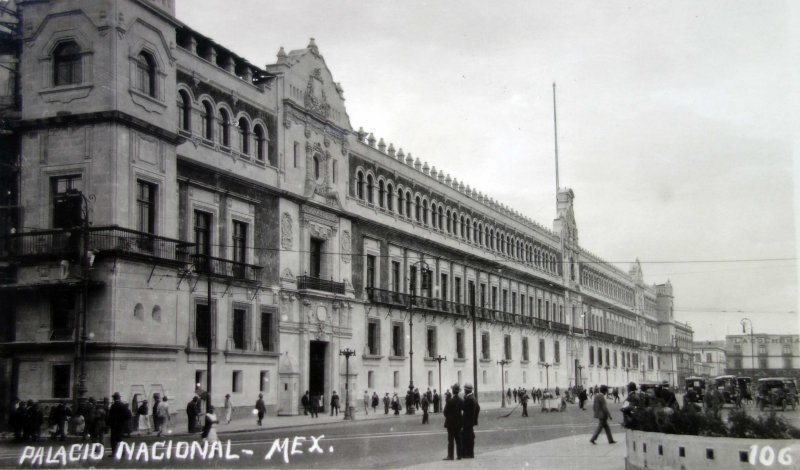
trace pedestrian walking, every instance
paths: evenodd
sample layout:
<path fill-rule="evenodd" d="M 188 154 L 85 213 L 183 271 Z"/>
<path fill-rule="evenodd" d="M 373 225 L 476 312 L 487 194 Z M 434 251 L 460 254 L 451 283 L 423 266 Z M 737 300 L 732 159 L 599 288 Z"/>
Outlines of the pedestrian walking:
<path fill-rule="evenodd" d="M 399 415 L 400 408 L 400 404 L 399 399 L 396 392 L 394 394 L 391 401 L 391 405 L 393 412 L 394 410 L 394 415 Z"/>
<path fill-rule="evenodd" d="M 301 403 L 303 407 L 304 411 L 304 415 L 309 415 L 310 407 L 310 400 L 309 391 L 307 390 L 301 399 Z"/>
<path fill-rule="evenodd" d="M 330 416 L 334 416 L 334 413 L 337 417 L 340 405 L 340 400 L 338 395 L 336 391 L 334 390 L 331 396 L 330 405 L 331 409 L 330 414 Z"/>
<path fill-rule="evenodd" d="M 149 410 L 148 401 L 146 399 L 142 401 L 137 410 L 137 416 L 138 428 L 140 432 L 147 432 L 149 435 L 151 431 L 149 417 Z"/>
<path fill-rule="evenodd" d="M 474 426 L 478 426 L 478 418 L 480 407 L 473 393 L 473 389 L 472 384 L 468 383 L 464 385 L 464 392 L 465 394 L 463 407 L 462 442 L 462 458 L 474 458 L 474 447 L 475 441 Z"/>
<path fill-rule="evenodd" d="M 518 390 L 515 388 L 513 391 L 513 398 L 515 403 L 517 403 L 518 394 Z"/>
<path fill-rule="evenodd" d="M 312 418 L 317 418 L 318 414 L 319 406 L 321 402 L 321 397 L 315 396 L 317 395 L 313 395 L 309 397 L 309 409 Z"/>
<path fill-rule="evenodd" d="M 428 424 L 429 422 L 429 413 L 428 415 L 429 402 L 428 398 L 426 394 L 423 394 L 421 398 L 421 403 L 420 403 L 423 414 L 422 424 Z"/>
<path fill-rule="evenodd" d="M 373 409 L 373 413 L 377 414 L 377 407 L 379 406 L 380 402 L 379 396 L 378 396 L 377 392 L 373 392 L 373 394 L 371 400 L 371 405 Z"/>
<path fill-rule="evenodd" d="M 114 455 L 119 444 L 123 439 L 124 435 L 128 429 L 127 424 L 132 417 L 130 409 L 122 403 L 120 394 L 116 392 L 112 395 L 113 401 L 108 411 L 106 419 L 106 424 L 110 430 L 110 442 L 112 455 Z"/>
<path fill-rule="evenodd" d="M 616 387 L 614 387 L 612 394 L 614 399 L 614 403 L 618 403 L 620 399 L 619 389 Z"/>
<path fill-rule="evenodd" d="M 197 418 L 199 407 L 199 398 L 195 395 L 187 404 L 186 409 L 187 421 L 187 425 L 188 433 L 192 433 L 196 432 L 196 428 Z"/>
<path fill-rule="evenodd" d="M 158 407 L 160 403 L 160 395 L 156 393 L 154 396 L 154 400 L 152 408 L 153 431 L 160 435 L 161 422 L 158 416 Z"/>
<path fill-rule="evenodd" d="M 59 438 L 62 442 L 66 439 L 66 435 L 65 431 L 67 419 L 71 416 L 71 412 L 63 401 L 51 409 L 49 417 L 49 423 L 53 430 L 51 434 L 51 439 L 55 439 Z"/>
<path fill-rule="evenodd" d="M 447 429 L 448 437 L 447 455 L 443 460 L 453 460 L 455 451 L 455 457 L 460 460 L 462 457 L 462 439 L 461 432 L 463 424 L 463 399 L 459 396 L 460 388 L 459 384 L 454 384 L 452 387 L 453 394 L 446 401 L 443 412 L 445 419 L 444 427 Z"/>
<path fill-rule="evenodd" d="M 436 389 L 434 389 L 433 394 L 433 412 L 438 414 L 441 410 L 441 396 L 437 393 Z"/>
<path fill-rule="evenodd" d="M 233 410 L 233 406 L 230 394 L 226 394 L 224 404 L 225 420 L 226 424 L 230 424 L 232 418 Z"/>
<path fill-rule="evenodd" d="M 262 426 L 262 421 L 264 417 L 266 410 L 265 404 L 263 398 L 263 394 L 260 393 L 256 402 L 255 407 L 256 412 L 257 416 L 257 422 L 258 426 Z"/>
<path fill-rule="evenodd" d="M 22 441 L 23 433 L 23 427 L 25 420 L 25 410 L 24 408 L 25 404 L 16 397 L 12 402 L 10 409 L 9 417 L 10 425 L 14 433 L 14 441 L 18 442 Z"/>
<path fill-rule="evenodd" d="M 389 395 L 388 391 L 383 399 L 385 414 L 389 414 L 390 404 L 391 404 L 391 400 L 389 396 Z"/>
<path fill-rule="evenodd" d="M 218 418 L 214 412 L 215 410 L 212 404 L 207 405 L 207 410 L 204 416 L 204 422 L 201 436 L 205 441 L 213 443 L 218 441 L 217 430 L 216 426 L 218 423 Z"/>
<path fill-rule="evenodd" d="M 611 431 L 608 424 L 608 420 L 612 419 L 606 404 L 605 396 L 609 390 L 605 384 L 600 387 L 600 393 L 595 393 L 593 404 L 594 417 L 598 420 L 598 426 L 589 442 L 594 445 L 597 438 L 602 430 L 605 430 L 609 445 L 617 442 L 613 440 L 613 438 Z"/>
<path fill-rule="evenodd" d="M 364 391 L 363 399 L 365 411 L 365 415 L 368 415 L 368 409 L 371 403 L 370 396 L 367 390 Z"/>
<path fill-rule="evenodd" d="M 588 398 L 587 393 L 585 389 L 581 388 L 578 394 L 579 403 L 579 407 L 581 410 L 585 410 L 584 405 Z"/>
<path fill-rule="evenodd" d="M 171 417 L 168 402 L 168 397 L 165 395 L 158 405 L 156 413 L 159 422 L 158 435 L 160 436 L 165 433 L 166 434 L 170 434 L 171 421 Z"/>
<path fill-rule="evenodd" d="M 44 421 L 44 417 L 38 403 L 37 403 L 32 400 L 28 400 L 25 412 L 25 416 L 23 426 L 23 437 L 25 441 L 31 441 L 35 442 L 38 441 L 41 433 L 41 427 Z"/>
<path fill-rule="evenodd" d="M 518 393 L 518 395 L 519 401 L 522 407 L 522 417 L 528 417 L 528 410 L 527 412 L 528 402 L 529 398 L 527 392 L 523 387 Z"/>

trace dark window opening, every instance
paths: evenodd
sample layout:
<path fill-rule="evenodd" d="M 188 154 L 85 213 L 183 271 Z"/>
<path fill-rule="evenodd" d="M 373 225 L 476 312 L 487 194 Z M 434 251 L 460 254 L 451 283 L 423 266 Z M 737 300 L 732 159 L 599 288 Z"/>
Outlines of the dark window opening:
<path fill-rule="evenodd" d="M 78 84 L 82 83 L 82 65 L 81 52 L 79 47 L 74 41 L 70 41 L 59 44 L 56 48 L 53 54 L 54 66 L 54 77 L 53 81 L 55 86 Z"/>

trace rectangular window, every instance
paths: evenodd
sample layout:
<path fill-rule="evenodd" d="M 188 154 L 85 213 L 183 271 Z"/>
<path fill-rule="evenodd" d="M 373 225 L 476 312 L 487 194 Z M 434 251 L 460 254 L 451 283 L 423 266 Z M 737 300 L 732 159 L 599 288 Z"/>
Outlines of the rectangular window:
<path fill-rule="evenodd" d="M 541 299 L 537 299 L 537 305 L 536 314 L 537 318 L 542 318 L 542 301 Z"/>
<path fill-rule="evenodd" d="M 57 295 L 51 297 L 50 304 L 50 326 L 51 330 L 50 337 L 51 340 L 67 340 L 74 339 L 74 327 L 76 316 L 76 304 L 74 295 Z"/>
<path fill-rule="evenodd" d="M 411 266 L 409 270 L 409 293 L 412 294 L 416 294 L 416 284 L 417 286 L 416 277 L 416 272 L 417 274 L 416 266 Z"/>
<path fill-rule="evenodd" d="M 399 371 L 394 371 L 393 374 L 393 387 L 398 389 L 400 381 L 399 372 Z"/>
<path fill-rule="evenodd" d="M 240 263 L 246 263 L 247 230 L 247 224 L 239 221 L 233 221 L 233 232 L 232 236 L 233 250 L 233 261 Z"/>
<path fill-rule="evenodd" d="M 511 336 L 509 335 L 505 335 L 504 338 L 504 359 L 507 360 L 511 360 L 512 358 L 511 341 Z"/>
<path fill-rule="evenodd" d="M 142 232 L 150 234 L 155 234 L 156 206 L 156 185 L 141 180 L 137 180 L 137 229 Z"/>
<path fill-rule="evenodd" d="M 589 346 L 589 364 L 593 366 L 595 362 L 594 357 L 594 348 L 593 346 Z"/>
<path fill-rule="evenodd" d="M 70 197 L 65 197 L 66 191 L 82 191 L 83 188 L 81 175 L 67 175 L 65 176 L 55 177 L 51 179 L 52 223 L 53 228 L 57 228 L 66 229 L 81 225 L 81 214 L 83 201 L 80 196 Z"/>
<path fill-rule="evenodd" d="M 375 387 L 374 380 L 374 371 L 368 371 L 368 376 L 367 374 L 368 382 L 368 387 L 369 389 L 373 389 Z"/>
<path fill-rule="evenodd" d="M 368 319 L 368 345 L 368 353 L 375 356 L 380 355 L 380 319 Z"/>
<path fill-rule="evenodd" d="M 758 347 L 758 354 L 761 355 L 766 355 L 767 353 L 767 349 L 765 344 L 759 344 Z"/>
<path fill-rule="evenodd" d="M 482 307 L 486 307 L 486 284 L 482 283 L 480 285 L 480 306 Z"/>
<path fill-rule="evenodd" d="M 734 368 L 737 369 L 741 369 L 742 367 L 742 359 L 740 358 L 734 358 L 733 362 L 734 364 Z"/>
<path fill-rule="evenodd" d="M 461 359 L 465 359 L 465 348 L 464 342 L 465 334 L 463 329 L 456 329 L 456 358 Z"/>
<path fill-rule="evenodd" d="M 787 355 L 791 355 L 791 345 L 789 344 L 784 343 L 782 346 L 782 354 Z"/>
<path fill-rule="evenodd" d="M 367 275 L 366 280 L 367 288 L 375 288 L 376 266 L 376 256 L 372 255 L 367 255 L 366 259 L 367 263 Z"/>
<path fill-rule="evenodd" d="M 603 365 L 603 352 L 602 348 L 597 347 L 597 355 L 598 365 L 601 366 Z"/>
<path fill-rule="evenodd" d="M 550 305 L 549 301 L 545 301 L 545 318 L 548 322 L 549 321 L 551 320 L 550 313 Z"/>
<path fill-rule="evenodd" d="M 610 365 L 610 351 L 607 347 L 605 350 L 605 361 L 606 365 Z"/>
<path fill-rule="evenodd" d="M 437 342 L 436 327 L 428 326 L 426 332 L 426 357 L 431 358 L 437 356 Z"/>
<path fill-rule="evenodd" d="M 263 351 L 270 352 L 277 352 L 277 341 L 278 337 L 277 318 L 276 312 L 270 311 L 262 310 L 261 314 L 260 337 Z"/>
<path fill-rule="evenodd" d="M 758 361 L 758 365 L 760 369 L 767 369 L 767 359 L 765 358 L 759 358 Z"/>
<path fill-rule="evenodd" d="M 70 398 L 71 384 L 71 365 L 52 365 L 52 372 L 53 396 L 55 398 Z"/>
<path fill-rule="evenodd" d="M 332 171 L 331 173 L 332 183 L 337 183 L 337 160 L 333 159 L 332 160 Z"/>
<path fill-rule="evenodd" d="M 528 338 L 523 336 L 522 341 L 522 361 L 529 361 L 529 349 Z"/>
<path fill-rule="evenodd" d="M 497 290 L 497 286 L 492 286 L 491 289 L 491 309 L 496 311 L 497 307 L 497 303 L 498 299 L 497 298 L 498 294 Z"/>
<path fill-rule="evenodd" d="M 695 361 L 699 363 L 701 362 L 701 353 L 695 353 Z M 708 362 L 710 362 L 709 360 Z"/>
<path fill-rule="evenodd" d="M 511 298 L 511 313 L 515 314 L 516 312 L 516 304 L 517 294 L 513 292 L 512 291 Z"/>
<path fill-rule="evenodd" d="M 240 370 L 233 370 L 232 373 L 232 393 L 241 393 L 243 388 L 242 386 L 243 378 L 243 372 Z"/>
<path fill-rule="evenodd" d="M 459 277 L 454 277 L 454 297 L 453 301 L 457 303 L 462 303 L 462 289 L 461 278 Z"/>
<path fill-rule="evenodd" d="M 711 361 L 712 363 L 712 354 L 710 353 L 706 353 L 706 362 L 710 363 Z"/>
<path fill-rule="evenodd" d="M 209 307 L 207 304 L 202 304 L 198 303 L 195 307 L 195 331 L 196 343 L 198 348 L 208 348 L 211 340 L 210 332 L 211 322 L 211 315 Z"/>
<path fill-rule="evenodd" d="M 558 341 L 554 341 L 554 363 L 556 364 L 560 364 L 560 342 Z"/>
<path fill-rule="evenodd" d="M 391 261 L 392 273 L 392 292 L 400 292 L 400 262 L 396 261 Z"/>
<path fill-rule="evenodd" d="M 261 372 L 260 370 L 259 385 L 259 391 L 261 392 L 265 392 L 268 390 L 270 373 L 271 372 L 262 370 Z"/>
<path fill-rule="evenodd" d="M 395 322 L 392 326 L 392 355 L 396 357 L 400 357 L 404 355 L 404 345 L 403 324 Z"/>
<path fill-rule="evenodd" d="M 735 344 L 734 343 L 733 348 L 734 353 L 739 354 L 741 354 L 742 350 L 741 345 L 739 344 Z"/>
<path fill-rule="evenodd" d="M 481 332 L 481 358 L 486 360 L 490 359 L 490 338 L 488 332 Z"/>
<path fill-rule="evenodd" d="M 194 229 L 196 248 L 196 252 L 198 255 L 211 256 L 211 223 L 212 215 L 206 212 L 195 210 L 194 213 Z"/>
<path fill-rule="evenodd" d="M 441 299 L 447 301 L 448 299 L 448 275 L 444 273 L 441 273 L 440 278 L 440 287 Z"/>
<path fill-rule="evenodd" d="M 299 149 L 299 144 L 298 142 L 294 142 L 293 151 L 293 167 L 296 168 L 298 167 Z"/>
<path fill-rule="evenodd" d="M 503 288 L 502 293 L 502 311 L 504 312 L 508 312 L 508 290 Z"/>
<path fill-rule="evenodd" d="M 792 357 L 784 357 L 783 360 L 783 368 L 786 369 L 791 369 L 793 368 L 793 364 Z"/>
<path fill-rule="evenodd" d="M 314 278 L 321 278 L 322 257 L 324 240 L 311 237 L 310 241 L 309 264 L 309 275 Z"/>
<path fill-rule="evenodd" d="M 618 359 L 617 350 L 614 350 L 613 353 L 613 367 L 618 367 Z"/>
<path fill-rule="evenodd" d="M 519 310 L 521 315 L 525 315 L 525 296 L 522 294 L 521 293 L 519 297 L 520 305 L 520 310 Z"/>
<path fill-rule="evenodd" d="M 233 349 L 242 350 L 246 349 L 246 310 L 242 308 L 233 308 Z"/>
<path fill-rule="evenodd" d="M 543 363 L 546 362 L 546 358 L 545 341 L 544 339 L 540 339 L 539 342 L 539 362 Z"/>

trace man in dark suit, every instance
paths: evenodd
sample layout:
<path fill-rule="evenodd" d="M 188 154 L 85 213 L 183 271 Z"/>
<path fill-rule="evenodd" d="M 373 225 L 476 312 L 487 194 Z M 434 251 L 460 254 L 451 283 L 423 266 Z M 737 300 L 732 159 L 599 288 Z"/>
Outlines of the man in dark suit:
<path fill-rule="evenodd" d="M 474 441 L 475 437 L 473 427 L 478 425 L 478 416 L 480 407 L 473 393 L 473 388 L 471 384 L 467 383 L 464 387 L 465 394 L 463 408 L 462 444 L 462 458 L 474 458 Z"/>
<path fill-rule="evenodd" d="M 453 460 L 455 446 L 456 456 L 459 461 L 462 457 L 462 445 L 461 432 L 463 424 L 463 414 L 464 400 L 459 396 L 460 388 L 459 383 L 452 386 L 453 395 L 446 400 L 445 406 L 443 412 L 445 419 L 445 427 L 448 433 L 448 452 L 447 457 L 443 460 Z"/>
<path fill-rule="evenodd" d="M 123 440 L 123 436 L 127 428 L 127 424 L 132 417 L 130 409 L 125 406 L 121 401 L 121 396 L 116 391 L 113 395 L 113 403 L 108 412 L 106 419 L 106 423 L 110 430 L 110 440 L 113 456 L 116 451 L 117 447 Z"/>

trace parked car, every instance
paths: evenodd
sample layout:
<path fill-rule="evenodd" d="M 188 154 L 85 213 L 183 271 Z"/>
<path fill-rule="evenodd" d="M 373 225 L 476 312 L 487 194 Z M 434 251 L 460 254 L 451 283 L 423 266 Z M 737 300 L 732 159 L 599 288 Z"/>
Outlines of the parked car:
<path fill-rule="evenodd" d="M 800 395 L 798 395 L 798 391 L 797 386 L 795 379 L 791 378 L 783 378 L 784 383 L 786 389 L 787 397 L 793 398 L 795 406 L 800 405 Z"/>
<path fill-rule="evenodd" d="M 687 377 L 685 380 L 685 392 L 689 395 L 690 390 L 694 390 L 694 402 L 702 403 L 705 391 L 706 386 L 706 382 L 705 378 L 701 377 Z"/>
<path fill-rule="evenodd" d="M 714 378 L 715 387 L 719 390 L 723 398 L 723 404 L 737 404 L 741 402 L 741 397 L 738 384 L 735 376 L 731 375 L 722 375 Z"/>
<path fill-rule="evenodd" d="M 788 387 L 782 378 L 763 378 L 758 380 L 756 396 L 756 405 L 762 411 L 768 407 L 772 410 L 779 408 L 784 412 L 787 405 L 795 409 L 795 398 L 787 394 Z"/>
<path fill-rule="evenodd" d="M 751 388 L 752 380 L 750 377 L 742 376 L 737 376 L 735 380 L 737 381 L 738 387 L 743 399 L 748 403 L 753 400 L 753 397 Z"/>

